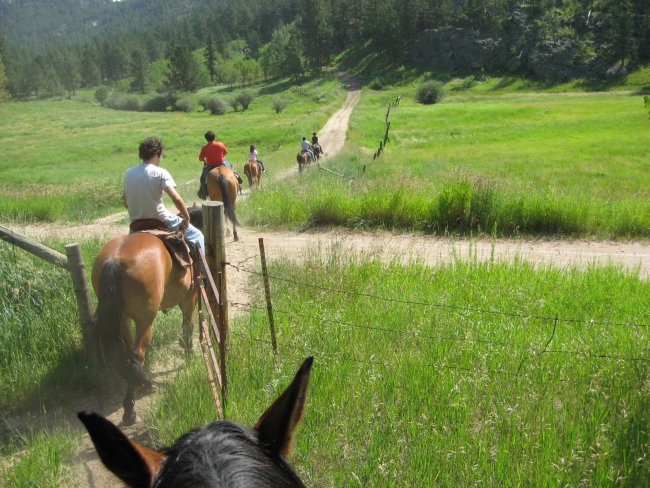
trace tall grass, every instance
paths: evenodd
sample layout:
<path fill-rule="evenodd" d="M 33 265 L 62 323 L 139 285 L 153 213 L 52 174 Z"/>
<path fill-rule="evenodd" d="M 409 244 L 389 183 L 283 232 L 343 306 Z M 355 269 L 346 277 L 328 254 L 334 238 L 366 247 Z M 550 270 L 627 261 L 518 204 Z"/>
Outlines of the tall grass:
<path fill-rule="evenodd" d="M 86 374 L 81 356 L 81 336 L 71 282 L 67 271 L 48 264 L 44 265 L 16 248 L 0 242 L 0 378 L 0 413 L 5 414 L 20 407 L 37 406 L 47 399 L 65 398 L 67 389 L 81 385 Z"/>
<path fill-rule="evenodd" d="M 376 261 L 356 261 L 336 253 L 336 245 L 324 257 L 297 267 L 274 263 L 270 271 L 279 356 L 274 364 L 265 307 L 261 301 L 245 306 L 252 314 L 233 326 L 230 337 L 228 417 L 250 426 L 287 383 L 305 355 L 316 356 L 306 415 L 291 459 L 310 486 L 579 486 L 642 486 L 650 476 L 647 423 L 650 394 L 648 387 L 647 348 L 650 318 L 644 304 L 650 294 L 648 282 L 614 268 L 560 270 L 524 264 L 457 262 L 435 268 L 384 265 Z M 159 442 L 164 445 L 189 428 L 216 418 L 202 364 L 198 360 L 167 388 L 167 398 L 154 416 Z"/>
<path fill-rule="evenodd" d="M 0 466 L 0 482 L 5 486 L 13 488 L 58 488 L 62 486 L 71 486 L 73 481 L 70 473 L 66 466 L 66 461 L 78 442 L 78 436 L 72 434 L 68 431 L 58 430 L 50 433 L 34 432 L 24 439 L 25 444 L 31 446 L 28 450 L 17 455 L 12 452 L 12 446 L 1 446 L 0 451 L 4 454 L 13 454 L 14 458 L 10 466 Z"/>

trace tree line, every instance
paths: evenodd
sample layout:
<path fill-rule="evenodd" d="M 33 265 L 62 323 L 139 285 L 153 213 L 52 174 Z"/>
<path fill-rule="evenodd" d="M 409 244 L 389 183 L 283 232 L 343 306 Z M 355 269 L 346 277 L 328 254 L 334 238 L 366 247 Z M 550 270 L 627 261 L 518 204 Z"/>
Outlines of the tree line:
<path fill-rule="evenodd" d="M 101 31 L 102 35 L 38 51 L 8 44 L 7 39 L 0 40 L 0 97 L 25 98 L 58 95 L 74 95 L 76 89 L 104 85 L 140 93 L 150 92 L 191 91 L 216 83 L 244 85 L 266 79 L 292 77 L 296 79 L 320 72 L 333 58 L 346 50 L 367 49 L 381 55 L 389 66 L 415 65 L 426 70 L 455 74 L 490 73 L 514 74 L 552 81 L 563 81 L 578 77 L 598 79 L 620 75 L 650 60 L 650 0 L 407 0 L 222 0 L 217 2 L 200 1 L 204 11 L 171 20 L 161 14 L 155 20 L 139 18 L 137 10 L 132 10 L 132 27 Z M 144 2 L 119 2 L 132 9 Z"/>

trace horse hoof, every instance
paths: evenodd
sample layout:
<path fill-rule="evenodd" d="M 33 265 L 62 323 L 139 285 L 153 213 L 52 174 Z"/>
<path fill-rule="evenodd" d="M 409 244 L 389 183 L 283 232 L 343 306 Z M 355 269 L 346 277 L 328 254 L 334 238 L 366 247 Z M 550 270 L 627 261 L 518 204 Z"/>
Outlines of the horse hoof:
<path fill-rule="evenodd" d="M 132 425 L 137 421 L 137 417 L 134 410 L 129 412 L 125 411 L 123 414 L 122 420 L 122 424 L 126 426 L 128 426 Z"/>

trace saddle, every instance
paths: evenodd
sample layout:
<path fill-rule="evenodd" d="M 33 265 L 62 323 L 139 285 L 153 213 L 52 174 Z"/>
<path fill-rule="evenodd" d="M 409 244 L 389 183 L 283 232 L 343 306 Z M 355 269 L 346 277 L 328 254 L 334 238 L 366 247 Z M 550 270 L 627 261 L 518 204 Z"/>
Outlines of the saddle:
<path fill-rule="evenodd" d="M 150 219 L 140 219 L 134 221 L 129 225 L 131 232 L 146 232 L 156 236 L 162 241 L 169 253 L 174 263 L 184 269 L 193 265 L 192 254 L 188 245 L 181 232 L 170 231 L 163 222 L 154 218 Z"/>

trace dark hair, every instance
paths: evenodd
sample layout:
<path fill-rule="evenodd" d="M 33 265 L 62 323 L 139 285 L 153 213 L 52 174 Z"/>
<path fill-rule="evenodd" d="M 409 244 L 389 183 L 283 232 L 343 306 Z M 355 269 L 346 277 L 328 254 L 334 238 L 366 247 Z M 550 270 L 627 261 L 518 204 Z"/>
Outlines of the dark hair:
<path fill-rule="evenodd" d="M 255 146 L 252 144 L 251 143 L 249 151 L 251 152 L 255 150 Z"/>
<path fill-rule="evenodd" d="M 142 161 L 146 161 L 150 159 L 155 156 L 161 156 L 165 148 L 164 144 L 159 138 L 155 137 L 151 137 L 144 140 L 140 143 L 139 150 L 139 156 Z"/>
<path fill-rule="evenodd" d="M 210 142 L 214 141 L 216 138 L 216 134 L 212 131 L 207 131 L 204 136 L 207 141 Z"/>

